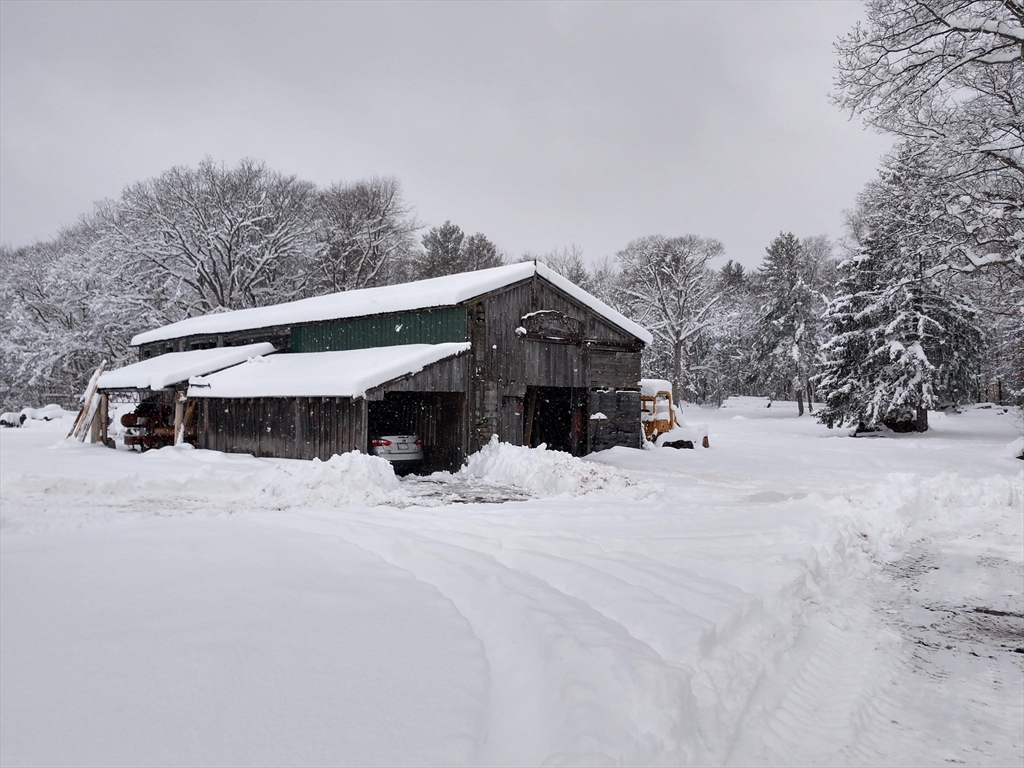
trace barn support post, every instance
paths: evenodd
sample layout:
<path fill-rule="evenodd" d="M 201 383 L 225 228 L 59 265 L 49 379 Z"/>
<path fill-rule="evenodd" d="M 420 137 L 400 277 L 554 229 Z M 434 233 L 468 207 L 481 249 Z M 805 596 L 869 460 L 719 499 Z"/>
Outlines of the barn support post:
<path fill-rule="evenodd" d="M 91 422 L 89 425 L 89 443 L 105 443 L 106 439 L 107 425 L 107 410 L 108 396 L 104 391 L 96 394 L 97 401 L 95 411 Z"/>
<path fill-rule="evenodd" d="M 108 445 L 109 436 L 108 432 L 109 422 L 109 399 L 107 393 L 103 392 L 101 396 L 97 417 L 98 417 L 100 426 L 100 440 L 104 445 Z"/>
<path fill-rule="evenodd" d="M 524 430 L 523 445 L 527 447 L 531 447 L 533 425 L 536 406 L 537 394 L 537 388 L 532 386 L 527 388 L 529 393 L 529 402 Z"/>
<path fill-rule="evenodd" d="M 174 445 L 180 445 L 183 441 L 183 429 L 185 400 L 184 393 L 175 391 L 174 396 Z"/>

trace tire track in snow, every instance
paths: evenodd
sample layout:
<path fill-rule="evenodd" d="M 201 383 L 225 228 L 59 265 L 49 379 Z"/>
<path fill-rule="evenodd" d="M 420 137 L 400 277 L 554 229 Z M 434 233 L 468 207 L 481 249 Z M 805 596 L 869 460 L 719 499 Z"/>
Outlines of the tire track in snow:
<path fill-rule="evenodd" d="M 802 568 L 781 568 L 769 590 L 761 578 L 755 593 L 723 580 L 700 555 L 740 545 L 744 557 L 777 555 L 778 539 L 753 530 L 740 537 L 729 532 L 719 541 L 699 524 L 685 538 L 602 536 L 603 520 L 616 518 L 592 510 L 553 522 L 546 508 L 544 531 L 500 525 L 506 517 L 490 511 L 472 522 L 473 506 L 462 516 L 437 515 L 434 510 L 401 510 L 399 521 L 371 510 L 309 510 L 302 513 L 316 531 L 340 536 L 431 584 L 455 604 L 484 644 L 494 683 L 490 714 L 491 732 L 478 762 L 635 761 L 680 764 L 721 762 L 754 683 L 765 671 L 766 650 L 788 646 L 796 611 L 808 593 Z M 591 537 L 564 528 L 564 524 L 583 519 Z M 534 733 L 533 753 L 523 744 L 522 733 Z M 529 514 L 529 505 L 516 505 L 516 512 Z M 705 520 L 717 520 L 719 513 L 711 509 Z M 295 513 L 280 518 L 293 526 Z"/>
<path fill-rule="evenodd" d="M 891 503 L 880 506 L 882 527 L 866 525 L 884 543 L 883 552 L 909 527 L 916 535 L 893 561 L 867 560 L 869 569 L 840 568 L 794 644 L 752 699 L 728 764 L 929 765 L 974 764 L 1019 766 L 1024 760 L 1024 654 L 1015 651 L 1024 644 L 1024 601 L 1019 496 L 998 479 L 965 480 L 954 477 L 936 477 L 909 487 L 879 487 Z M 867 552 L 873 551 L 866 534 L 860 532 Z"/>
<path fill-rule="evenodd" d="M 404 530 L 363 521 L 328 519 L 320 515 L 260 513 L 251 520 L 340 537 L 433 586 L 455 605 L 484 645 L 492 682 L 488 716 L 489 730 L 475 763 L 490 764 L 537 764 L 631 762 L 681 764 L 701 763 L 701 745 L 693 740 L 689 724 L 697 719 L 688 671 L 669 665 L 648 646 L 583 601 L 559 591 L 541 579 L 501 564 L 491 555 Z"/>
<path fill-rule="evenodd" d="M 879 698 L 892 677 L 891 649 L 899 640 L 878 621 L 869 603 L 852 590 L 841 597 L 842 612 L 826 608 L 812 615 L 792 648 L 781 658 L 774 672 L 763 680 L 751 700 L 736 743 L 726 761 L 730 765 L 780 765 L 885 764 L 885 753 L 878 753 L 860 744 L 861 733 L 872 728 L 880 717 Z"/>
<path fill-rule="evenodd" d="M 1013 765 L 1024 764 L 1024 653 L 1016 650 L 1024 647 L 1024 564 L 1017 553 L 1011 560 L 960 531 L 918 539 L 903 558 L 887 565 L 877 591 L 880 609 L 905 641 L 894 687 L 894 705 L 890 726 L 869 735 L 873 741 L 884 739 L 899 749 L 903 763 Z"/>

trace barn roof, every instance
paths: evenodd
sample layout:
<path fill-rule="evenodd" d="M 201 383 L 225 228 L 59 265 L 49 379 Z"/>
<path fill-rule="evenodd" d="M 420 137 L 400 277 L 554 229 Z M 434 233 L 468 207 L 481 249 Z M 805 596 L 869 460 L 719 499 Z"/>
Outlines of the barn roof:
<path fill-rule="evenodd" d="M 254 358 L 244 363 L 208 376 L 196 376 L 190 380 L 188 397 L 236 398 L 249 397 L 361 397 L 369 390 L 396 379 L 419 372 L 428 366 L 469 351 L 471 345 L 467 342 L 456 343 L 403 345 L 352 350 L 280 355 Z"/>
<path fill-rule="evenodd" d="M 224 347 L 168 353 L 140 361 L 121 368 L 105 372 L 100 377 L 97 385 L 99 389 L 160 389 L 187 380 L 191 377 L 215 372 L 243 362 L 252 357 L 271 354 L 276 350 L 271 343 L 260 343 L 243 346 Z"/>
<path fill-rule="evenodd" d="M 197 335 L 215 334 L 423 309 L 453 306 L 529 278 L 536 274 L 613 324 L 649 344 L 653 339 L 648 331 L 589 293 L 544 265 L 536 262 L 524 262 L 505 266 L 402 284 L 335 293 L 266 307 L 246 309 L 194 317 L 136 335 L 132 340 L 133 345 Z"/>

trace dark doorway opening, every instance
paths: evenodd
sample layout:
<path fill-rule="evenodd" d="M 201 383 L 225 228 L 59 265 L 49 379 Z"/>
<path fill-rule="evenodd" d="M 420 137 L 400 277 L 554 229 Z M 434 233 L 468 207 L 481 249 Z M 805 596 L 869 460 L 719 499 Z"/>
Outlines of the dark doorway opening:
<path fill-rule="evenodd" d="M 524 429 L 524 444 L 534 448 L 543 443 L 550 449 L 564 451 L 578 456 L 586 453 L 586 422 L 587 414 L 585 389 L 562 387 L 528 387 L 525 400 L 526 418 Z"/>
<path fill-rule="evenodd" d="M 395 434 L 415 434 L 423 441 L 424 462 L 415 471 L 425 473 L 442 470 L 455 471 L 461 466 L 465 458 L 464 446 L 465 434 L 464 415 L 465 411 L 464 394 L 455 393 L 388 392 L 382 400 L 368 401 L 367 406 L 368 429 L 367 438 L 371 440 L 380 435 Z"/>

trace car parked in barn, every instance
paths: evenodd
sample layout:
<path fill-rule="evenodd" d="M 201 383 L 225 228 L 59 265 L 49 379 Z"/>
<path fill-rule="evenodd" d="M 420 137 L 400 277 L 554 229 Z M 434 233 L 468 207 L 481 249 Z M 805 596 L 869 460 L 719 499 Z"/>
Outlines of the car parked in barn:
<path fill-rule="evenodd" d="M 370 439 L 370 450 L 371 454 L 389 461 L 397 473 L 409 472 L 421 465 L 424 457 L 422 440 L 416 435 L 384 435 Z"/>

